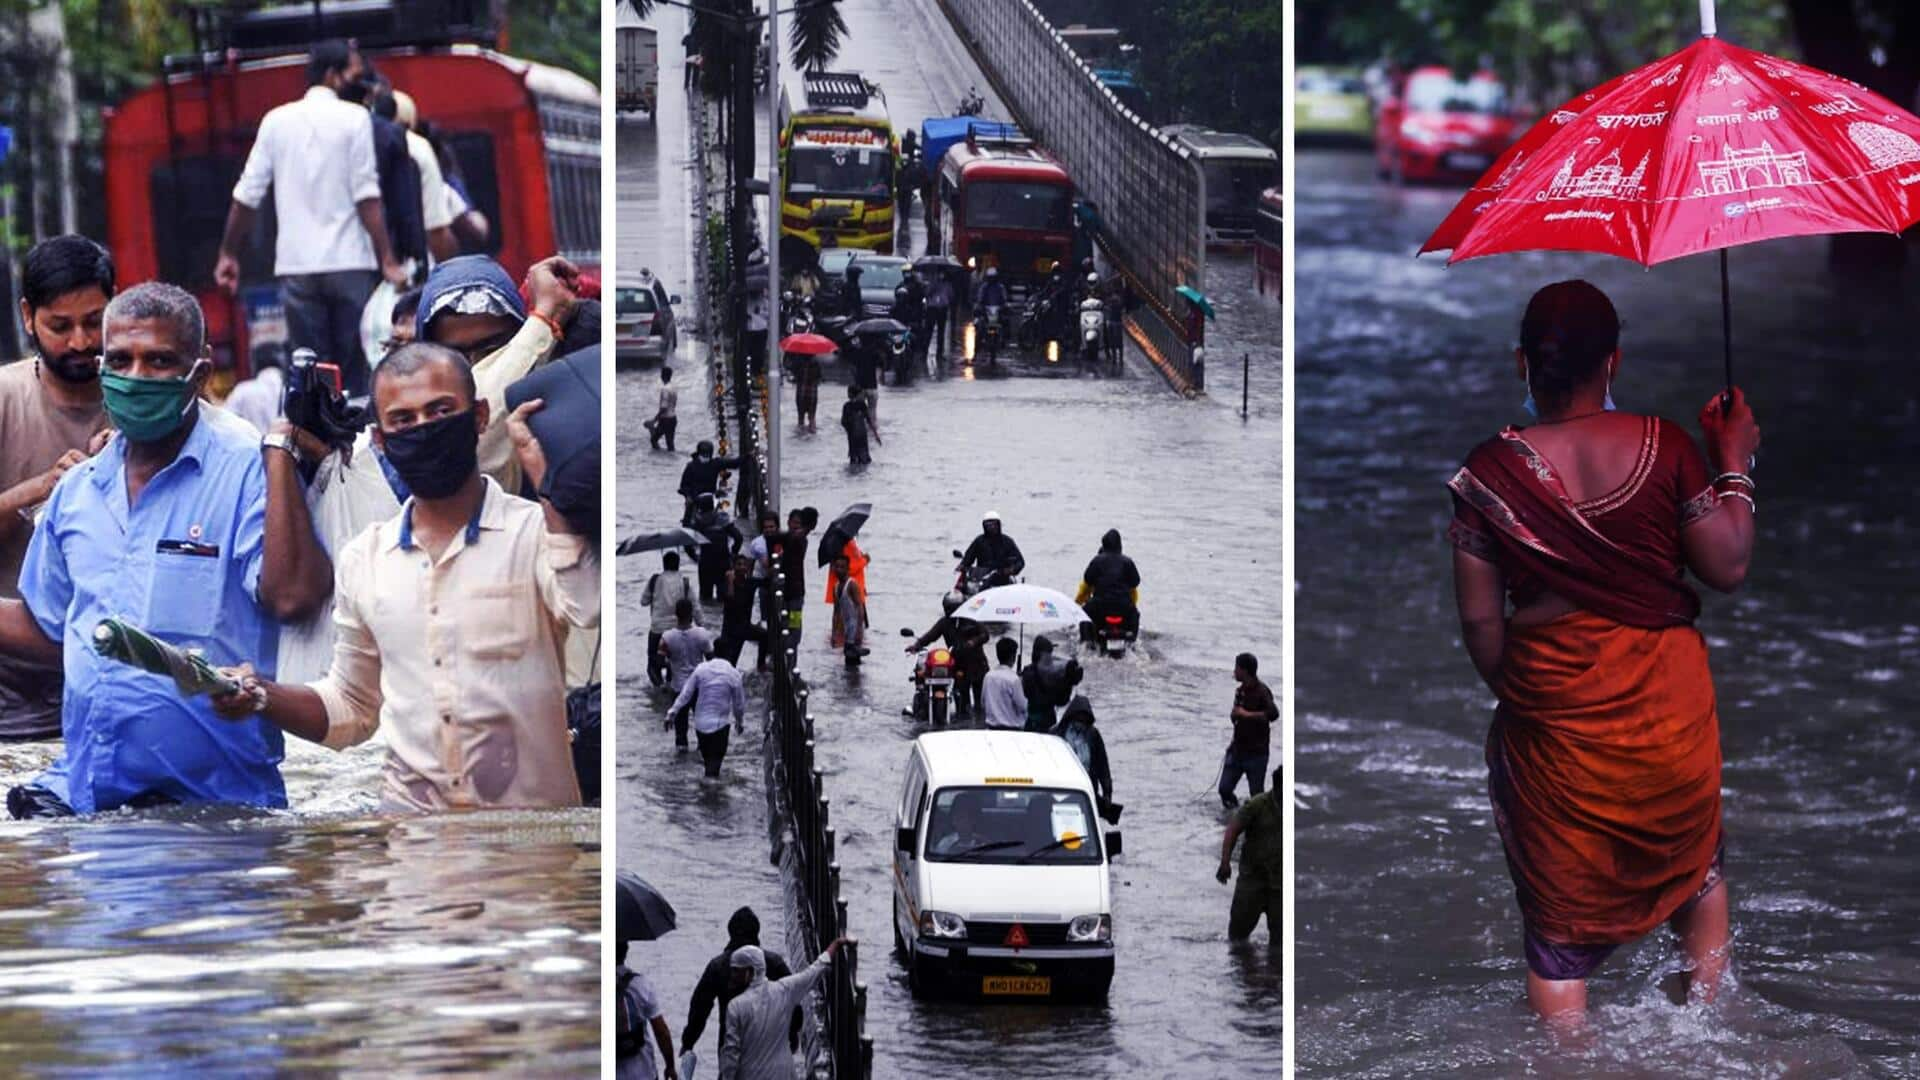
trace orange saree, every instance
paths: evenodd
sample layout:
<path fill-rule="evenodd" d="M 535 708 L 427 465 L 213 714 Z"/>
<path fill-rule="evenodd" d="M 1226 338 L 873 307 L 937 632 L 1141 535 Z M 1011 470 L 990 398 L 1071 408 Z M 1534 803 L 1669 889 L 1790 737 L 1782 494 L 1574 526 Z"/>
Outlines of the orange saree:
<path fill-rule="evenodd" d="M 1693 625 L 1700 604 L 1682 578 L 1681 529 L 1718 507 L 1697 448 L 1677 427 L 1649 416 L 1638 463 L 1623 488 L 1587 502 L 1574 502 L 1553 467 L 1512 428 L 1477 448 L 1452 481 L 1457 513 L 1448 534 L 1455 545 L 1499 566 L 1514 598 L 1550 592 L 1580 609 L 1539 626 L 1508 626 L 1496 713 L 1485 748 L 1495 815 L 1528 934 L 1531 964 L 1537 941 L 1552 946 L 1604 946 L 1634 941 L 1674 915 L 1708 884 L 1721 841 L 1720 756 L 1716 703 L 1704 640 Z M 1548 977 L 1579 977 L 1586 963 Z"/>

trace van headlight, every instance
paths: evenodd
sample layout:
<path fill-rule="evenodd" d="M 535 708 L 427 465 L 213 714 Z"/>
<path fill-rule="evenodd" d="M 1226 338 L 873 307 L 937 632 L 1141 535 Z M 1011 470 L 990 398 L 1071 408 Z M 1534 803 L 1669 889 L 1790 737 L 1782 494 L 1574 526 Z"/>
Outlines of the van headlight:
<path fill-rule="evenodd" d="M 1067 931 L 1067 941 L 1076 943 L 1105 942 L 1111 941 L 1111 916 L 1104 915 L 1083 915 L 1072 920 Z"/>
<path fill-rule="evenodd" d="M 965 921 L 955 914 L 927 909 L 921 913 L 920 930 L 924 936 L 936 938 L 964 938 L 967 934 Z"/>

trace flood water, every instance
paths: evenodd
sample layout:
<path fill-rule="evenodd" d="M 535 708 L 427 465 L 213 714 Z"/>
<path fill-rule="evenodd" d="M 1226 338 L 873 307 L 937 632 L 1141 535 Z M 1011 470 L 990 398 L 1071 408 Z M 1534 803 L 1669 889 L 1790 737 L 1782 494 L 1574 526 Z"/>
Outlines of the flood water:
<path fill-rule="evenodd" d="M 875 506 L 860 543 L 868 552 L 873 655 L 851 676 L 828 645 L 823 573 L 811 568 L 801 667 L 809 679 L 852 926 L 859 936 L 878 1077 L 1268 1075 L 1279 1069 L 1283 1010 L 1279 948 L 1263 927 L 1250 947 L 1230 948 L 1224 932 L 1230 889 L 1212 880 L 1225 816 L 1212 789 L 1229 731 L 1232 656 L 1244 649 L 1260 655 L 1277 681 L 1280 652 L 1281 311 L 1254 296 L 1249 260 L 1217 260 L 1210 277 L 1221 320 L 1208 336 L 1215 357 L 1252 354 L 1252 418 L 1240 420 L 1238 381 L 1209 399 L 1182 401 L 1135 355 L 1124 378 L 959 378 L 880 390 L 881 438 L 870 468 L 850 468 L 836 417 L 844 382 L 830 364 L 817 436 L 794 432 L 791 396 L 781 405 L 786 426 L 784 507 L 817 506 L 825 522 L 855 500 Z M 1143 648 L 1117 663 L 1089 657 L 1086 683 L 1112 758 L 1126 850 L 1113 869 L 1118 963 L 1110 1003 L 1099 1008 L 914 1002 L 890 949 L 890 817 L 911 739 L 921 730 L 899 713 L 911 694 L 900 628 L 931 625 L 953 577 L 951 549 L 968 543 L 986 509 L 999 509 L 1028 560 L 1027 580 L 1071 593 L 1106 528 L 1119 527 L 1142 572 Z M 640 870 L 680 908 L 682 931 L 633 949 L 664 998 L 676 1036 L 699 968 L 725 944 L 724 918 L 739 903 L 752 903 L 771 927 L 783 894 L 778 872 L 769 866 L 757 709 L 726 763 L 724 784 L 702 784 L 697 755 L 675 753 L 658 721 L 666 702 L 637 679 L 647 620 L 637 596 L 658 557 L 621 559 L 620 865 Z M 841 5 L 852 33 L 837 68 L 860 70 L 884 85 L 897 127 L 946 110 L 978 76 L 930 1 L 851 0 Z M 621 255 L 684 274 L 685 139 L 675 49 L 663 48 L 661 120 L 621 126 Z M 624 373 L 619 381 L 621 529 L 659 528 L 678 519 L 677 477 L 694 440 L 712 431 L 711 417 L 686 403 L 707 382 L 697 349 L 682 359 L 680 455 L 649 451 L 638 423 L 654 411 L 654 371 Z M 673 14 L 661 16 L 661 41 L 680 36 Z M 638 219 L 655 234 L 638 240 L 627 222 Z M 711 1026 L 699 1053 L 712 1061 Z M 639 205 L 656 193 L 665 209 Z"/>
<path fill-rule="evenodd" d="M 1920 371 L 1912 363 L 1913 271 L 1867 284 L 1829 271 L 1824 240 L 1777 242 L 1732 252 L 1737 373 L 1762 426 L 1757 550 L 1746 586 L 1732 598 L 1709 596 L 1700 626 L 1712 646 L 1723 738 L 1727 878 L 1731 886 L 1737 989 L 1714 1008 L 1672 1005 L 1657 984 L 1675 965 L 1666 931 L 1617 953 L 1591 981 L 1593 1036 L 1584 1045 L 1554 1050 L 1523 1004 L 1519 917 L 1487 805 L 1482 747 L 1493 704 L 1462 651 L 1452 599 L 1444 482 L 1475 442 L 1524 417 L 1512 353 L 1522 307 L 1540 284 L 1584 275 L 1609 292 L 1623 316 L 1623 364 L 1614 392 L 1623 408 L 1658 412 L 1688 425 L 1720 383 L 1718 266 L 1709 256 L 1647 270 L 1595 256 L 1528 254 L 1444 266 L 1441 257 L 1410 257 L 1462 192 L 1376 184 L 1365 154 L 1303 153 L 1297 161 L 1298 567 L 1297 873 L 1298 1059 L 1304 1075 L 1909 1076 L 1920 1074 L 1920 839 L 1914 827 L 1920 698 L 1908 673 L 1920 651 L 1910 464 L 1920 453 Z"/>
<path fill-rule="evenodd" d="M 52 823 L 0 822 L 0 1057 L 15 1074 L 151 1075 L 161 1066 L 195 1073 L 471 1071 L 539 1060 L 557 1073 L 591 1074 L 599 1061 L 599 810 L 511 811 L 401 818 L 376 816 L 381 748 L 370 743 L 338 754 L 289 739 L 285 775 L 291 811 L 272 812 L 210 807 L 119 813 Z M 48 743 L 0 747 L 0 783 L 14 785 L 34 776 L 57 752 Z"/>

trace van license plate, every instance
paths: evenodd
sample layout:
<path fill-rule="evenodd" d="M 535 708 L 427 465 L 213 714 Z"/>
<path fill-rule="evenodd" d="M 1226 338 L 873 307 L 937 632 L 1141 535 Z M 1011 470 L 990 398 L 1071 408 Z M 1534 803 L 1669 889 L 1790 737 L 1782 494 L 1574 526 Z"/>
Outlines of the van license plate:
<path fill-rule="evenodd" d="M 1013 976 L 984 976 L 982 990 L 984 995 L 1049 995 L 1051 991 L 1051 977 Z"/>

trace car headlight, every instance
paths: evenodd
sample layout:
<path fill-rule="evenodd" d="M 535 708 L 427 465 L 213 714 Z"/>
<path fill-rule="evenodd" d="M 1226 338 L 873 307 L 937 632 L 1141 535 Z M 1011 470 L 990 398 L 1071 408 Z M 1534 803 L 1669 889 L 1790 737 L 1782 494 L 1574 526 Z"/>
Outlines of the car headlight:
<path fill-rule="evenodd" d="M 1427 144 L 1439 141 L 1439 134 L 1432 131 L 1412 121 L 1404 121 L 1400 128 L 1401 135 L 1415 142 Z"/>
<path fill-rule="evenodd" d="M 964 938 L 966 934 L 966 922 L 955 914 L 932 910 L 928 910 L 921 913 L 920 928 L 922 935 L 937 938 Z"/>
<path fill-rule="evenodd" d="M 1086 915 L 1074 918 L 1068 926 L 1067 937 L 1068 942 L 1106 942 L 1111 940 L 1111 916 L 1104 915 Z"/>

